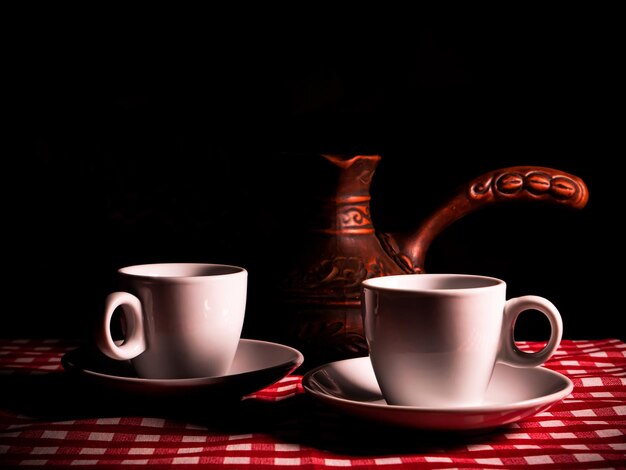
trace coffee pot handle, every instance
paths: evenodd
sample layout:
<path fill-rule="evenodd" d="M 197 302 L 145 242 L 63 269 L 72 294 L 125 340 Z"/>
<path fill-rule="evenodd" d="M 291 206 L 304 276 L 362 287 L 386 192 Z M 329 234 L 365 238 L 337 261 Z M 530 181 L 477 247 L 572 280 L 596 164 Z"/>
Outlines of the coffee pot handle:
<path fill-rule="evenodd" d="M 96 342 L 99 348 L 104 354 L 113 359 L 122 360 L 132 359 L 146 350 L 146 344 L 141 303 L 137 297 L 127 292 L 114 292 L 109 294 L 105 302 L 105 308 L 101 323 L 96 330 Z M 111 322 L 114 311 L 120 306 L 122 309 L 126 325 L 126 337 L 121 345 L 116 344 L 111 335 Z"/>
<path fill-rule="evenodd" d="M 463 187 L 421 224 L 415 232 L 407 234 L 379 234 L 382 243 L 406 272 L 423 272 L 426 251 L 436 236 L 452 223 L 470 213 L 487 205 L 509 201 L 543 201 L 579 209 L 583 208 L 588 200 L 588 190 L 584 182 L 579 177 L 551 168 L 531 166 L 516 166 L 492 171 L 479 176 Z"/>

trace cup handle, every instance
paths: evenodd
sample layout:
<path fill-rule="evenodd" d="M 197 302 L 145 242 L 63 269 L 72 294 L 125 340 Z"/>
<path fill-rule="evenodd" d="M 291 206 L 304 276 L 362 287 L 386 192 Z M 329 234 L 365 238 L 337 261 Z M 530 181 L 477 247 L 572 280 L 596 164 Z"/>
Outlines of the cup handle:
<path fill-rule="evenodd" d="M 516 367 L 537 367 L 548 360 L 560 344 L 563 329 L 561 317 L 556 307 L 548 300 L 542 297 L 531 295 L 509 299 L 506 303 L 504 309 L 504 315 L 501 338 L 501 346 L 498 361 Z M 521 351 L 515 344 L 514 333 L 515 322 L 522 312 L 533 308 L 543 313 L 549 320 L 551 327 L 551 334 L 548 343 L 542 350 L 530 353 Z"/>
<path fill-rule="evenodd" d="M 146 343 L 143 324 L 143 318 L 141 304 L 140 300 L 135 296 L 126 292 L 113 292 L 106 299 L 103 320 L 96 332 L 96 341 L 99 348 L 104 354 L 113 359 L 122 360 L 132 359 L 146 350 Z M 117 345 L 114 341 L 111 335 L 111 321 L 114 311 L 121 306 L 126 322 L 126 337 L 121 345 Z"/>

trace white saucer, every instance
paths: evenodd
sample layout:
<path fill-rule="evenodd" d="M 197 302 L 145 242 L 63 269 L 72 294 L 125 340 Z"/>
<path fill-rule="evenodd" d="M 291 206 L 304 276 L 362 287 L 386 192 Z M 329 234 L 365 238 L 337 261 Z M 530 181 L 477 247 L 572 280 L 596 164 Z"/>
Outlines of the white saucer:
<path fill-rule="evenodd" d="M 501 364 L 496 366 L 484 404 L 475 406 L 452 408 L 431 408 L 388 405 L 384 400 L 373 371 L 369 357 L 362 357 L 329 363 L 304 374 L 303 387 L 312 397 L 343 412 L 363 418 L 388 424 L 421 429 L 449 431 L 462 431 L 493 428 L 516 422 L 546 409 L 569 394 L 573 389 L 573 384 L 570 379 L 554 371 L 543 368 L 515 368 Z"/>
<path fill-rule="evenodd" d="M 239 398 L 262 389 L 276 382 L 290 373 L 302 364 L 304 357 L 298 350 L 281 344 L 241 338 L 234 361 L 228 374 L 223 376 L 181 379 L 147 379 L 137 377 L 130 361 L 117 361 L 108 358 L 93 346 L 80 347 L 65 354 L 62 359 L 62 365 L 66 371 L 74 373 L 111 388 L 127 393 L 157 395 L 187 394 L 194 393 L 208 394 L 231 398 Z"/>

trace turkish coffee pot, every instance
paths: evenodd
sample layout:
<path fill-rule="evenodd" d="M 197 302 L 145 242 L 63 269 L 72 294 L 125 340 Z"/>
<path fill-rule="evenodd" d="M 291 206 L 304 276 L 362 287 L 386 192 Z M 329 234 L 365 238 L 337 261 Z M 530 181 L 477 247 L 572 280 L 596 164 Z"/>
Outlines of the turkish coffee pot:
<path fill-rule="evenodd" d="M 407 273 L 423 273 L 426 251 L 437 235 L 454 221 L 485 206 L 508 201 L 543 201 L 582 209 L 588 201 L 588 189 L 580 178 L 555 169 L 531 166 L 517 166 L 491 171 L 470 181 L 422 222 L 417 229 L 409 233 L 384 233 L 376 230 L 370 211 L 370 186 L 381 155 L 315 155 L 321 170 L 315 182 L 311 207 L 303 208 L 300 201 L 290 209 L 295 219 L 306 220 L 302 234 L 291 235 L 296 245 L 283 250 L 282 257 L 288 259 L 275 295 L 279 302 L 272 302 L 271 320 L 264 322 L 268 329 L 264 334 L 267 338 L 298 348 L 306 357 L 306 369 L 330 361 L 367 355 L 360 306 L 360 281 L 373 277 Z"/>

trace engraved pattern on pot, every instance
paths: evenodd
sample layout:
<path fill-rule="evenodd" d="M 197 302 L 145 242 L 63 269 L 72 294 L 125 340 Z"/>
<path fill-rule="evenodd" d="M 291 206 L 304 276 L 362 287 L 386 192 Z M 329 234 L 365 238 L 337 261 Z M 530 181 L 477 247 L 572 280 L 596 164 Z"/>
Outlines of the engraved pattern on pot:
<path fill-rule="evenodd" d="M 490 176 L 471 185 L 469 189 L 469 194 L 471 198 L 477 200 L 487 197 L 504 197 L 511 196 L 523 191 L 536 196 L 550 195 L 559 200 L 565 200 L 574 199 L 579 191 L 577 184 L 568 177 L 560 175 L 556 176 L 552 176 L 546 173 L 535 171 L 524 174 L 513 172 L 505 172 L 496 177 Z"/>
<path fill-rule="evenodd" d="M 344 229 L 359 228 L 372 228 L 372 222 L 370 212 L 369 204 L 356 205 L 350 204 L 337 207 L 337 226 Z"/>
<path fill-rule="evenodd" d="M 496 186 L 497 191 L 508 194 L 513 194 L 523 189 L 524 183 L 524 179 L 523 175 L 512 173 L 504 174 L 499 178 L 497 179 Z"/>
<path fill-rule="evenodd" d="M 378 258 L 365 259 L 360 257 L 350 257 L 338 256 L 331 259 L 322 260 L 312 269 L 304 273 L 293 273 L 288 288 L 292 293 L 304 291 L 311 297 L 336 297 L 338 288 L 342 297 L 346 300 L 352 299 L 357 300 L 360 295 L 360 282 L 367 278 L 392 274 Z"/>
<path fill-rule="evenodd" d="M 302 289 L 307 290 L 317 289 L 317 295 L 321 295 L 319 289 L 343 289 L 358 286 L 361 280 L 365 278 L 367 273 L 362 259 L 357 257 L 348 257 L 338 256 L 331 259 L 325 259 L 320 261 L 316 266 L 304 273 L 294 273 L 291 277 L 290 288 L 298 290 Z"/>
<path fill-rule="evenodd" d="M 526 186 L 528 191 L 534 194 L 541 194 L 545 193 L 550 190 L 551 184 L 551 176 L 544 173 L 535 172 L 529 174 L 527 178 L 527 182 Z"/>
<path fill-rule="evenodd" d="M 562 176 L 558 176 L 552 179 L 552 183 L 550 187 L 550 191 L 553 196 L 558 199 L 573 199 L 577 192 L 577 187 L 573 181 L 568 178 Z"/>

